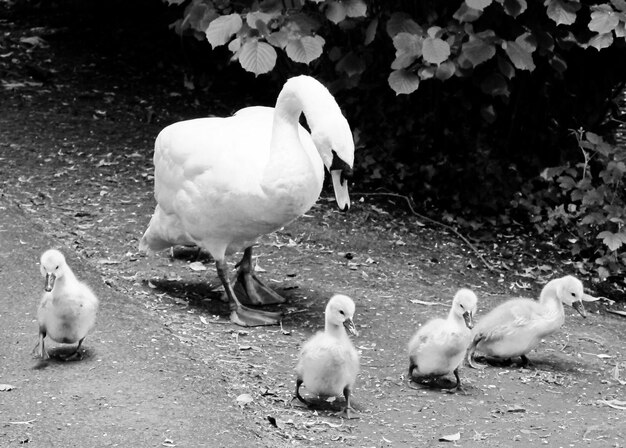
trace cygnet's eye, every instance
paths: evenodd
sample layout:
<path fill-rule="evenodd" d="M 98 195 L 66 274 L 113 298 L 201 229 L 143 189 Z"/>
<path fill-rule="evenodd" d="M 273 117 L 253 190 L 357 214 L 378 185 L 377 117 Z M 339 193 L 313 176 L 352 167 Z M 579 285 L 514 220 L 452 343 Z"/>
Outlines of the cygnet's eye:
<path fill-rule="evenodd" d="M 339 310 L 340 314 L 343 315 L 344 315 L 344 311 L 343 310 Z"/>
<path fill-rule="evenodd" d="M 56 270 L 60 269 L 59 268 L 58 264 L 55 269 Z"/>
<path fill-rule="evenodd" d="M 576 293 L 575 292 L 571 292 L 572 297 L 576 297 Z"/>
<path fill-rule="evenodd" d="M 466 308 L 462 305 L 464 304 L 459 304 L 459 306 L 463 309 L 464 309 Z"/>

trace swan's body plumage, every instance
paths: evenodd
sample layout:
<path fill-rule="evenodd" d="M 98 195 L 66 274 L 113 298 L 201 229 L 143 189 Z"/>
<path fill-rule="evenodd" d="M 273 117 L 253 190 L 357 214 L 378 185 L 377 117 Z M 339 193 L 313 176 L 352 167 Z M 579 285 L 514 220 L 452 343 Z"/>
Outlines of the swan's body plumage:
<path fill-rule="evenodd" d="M 37 319 L 39 327 L 39 346 L 42 359 L 47 356 L 44 345 L 44 340 L 46 336 L 57 342 L 68 344 L 79 343 L 73 355 L 77 354 L 82 342 L 95 325 L 98 306 L 98 300 L 90 288 L 84 283 L 78 280 L 66 262 L 64 257 L 58 250 L 48 250 L 41 256 L 41 272 L 46 280 L 46 289 L 40 302 L 37 312 Z"/>
<path fill-rule="evenodd" d="M 196 245 L 208 251 L 215 258 L 222 281 L 225 255 L 244 250 L 244 258 L 249 258 L 252 246 L 260 236 L 273 232 L 302 215 L 315 203 L 322 189 L 325 165 L 331 174 L 338 204 L 342 208 L 350 205 L 346 182 L 343 176 L 353 164 L 354 144 L 349 126 L 331 94 L 318 82 L 307 75 L 289 79 L 280 93 L 275 108 L 257 106 L 244 108 L 229 118 L 203 118 L 175 123 L 162 130 L 156 139 L 154 156 L 156 209 L 140 244 L 140 250 L 160 250 L 176 245 Z M 254 319 L 251 310 L 242 307 L 228 285 L 224 285 L 235 312 L 230 316 L 235 322 L 245 325 L 276 323 L 271 319 Z M 251 302 L 271 303 L 257 298 L 255 292 L 246 286 Z M 303 112 L 311 128 L 310 134 L 298 121 Z"/>
<path fill-rule="evenodd" d="M 346 329 L 352 334 L 357 334 L 352 321 L 355 309 L 354 303 L 349 297 L 341 295 L 334 295 L 327 305 L 325 313 L 325 330 L 317 333 L 308 340 L 301 349 L 296 369 L 297 376 L 296 397 L 307 403 L 299 394 L 300 385 L 304 384 L 307 391 L 311 394 L 323 397 L 337 396 L 344 395 L 346 399 L 346 406 L 344 410 L 349 418 L 350 402 L 350 394 L 354 386 L 359 370 L 359 356 L 347 333 Z"/>
<path fill-rule="evenodd" d="M 432 378 L 454 373 L 457 380 L 456 388 L 460 388 L 460 382 L 458 374 L 458 369 L 464 358 L 467 348 L 471 341 L 471 330 L 473 323 L 473 315 L 476 309 L 477 297 L 471 290 L 462 288 L 455 295 L 447 319 L 436 318 L 429 321 L 420 328 L 411 339 L 408 345 L 409 361 L 409 377 Z"/>
<path fill-rule="evenodd" d="M 481 367 L 474 364 L 473 355 L 476 350 L 495 358 L 508 359 L 519 356 L 523 363 L 527 362 L 526 354 L 535 348 L 541 340 L 555 332 L 563 325 L 565 317 L 563 303 L 573 306 L 585 318 L 582 302 L 585 298 L 582 282 L 572 276 L 566 276 L 549 281 L 542 290 L 538 301 L 526 298 L 513 298 L 499 305 L 480 319 L 473 331 L 472 343 L 467 354 L 468 363 L 473 367 Z"/>

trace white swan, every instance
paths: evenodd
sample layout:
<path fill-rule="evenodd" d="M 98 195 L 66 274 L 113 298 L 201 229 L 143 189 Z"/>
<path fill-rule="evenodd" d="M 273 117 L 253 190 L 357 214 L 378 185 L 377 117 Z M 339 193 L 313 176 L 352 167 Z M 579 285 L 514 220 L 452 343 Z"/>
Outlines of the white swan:
<path fill-rule="evenodd" d="M 476 350 L 492 357 L 508 360 L 513 357 L 521 356 L 522 366 L 529 364 L 526 354 L 538 345 L 541 339 L 555 332 L 563 325 L 565 317 L 563 303 L 572 306 L 584 317 L 586 316 L 582 300 L 595 300 L 584 293 L 582 281 L 569 275 L 564 277 L 549 281 L 542 290 L 538 301 L 526 298 L 514 298 L 499 305 L 480 319 L 473 331 L 473 339 L 467 352 L 467 363 L 474 368 L 484 368 L 484 365 L 475 363 L 473 358 Z"/>
<path fill-rule="evenodd" d="M 162 130 L 156 140 L 154 157 L 155 171 L 155 197 L 158 204 L 139 246 L 140 250 L 158 250 L 181 244 L 194 244 L 208 251 L 216 261 L 217 272 L 231 304 L 231 321 L 244 326 L 276 324 L 281 314 L 253 310 L 242 305 L 241 301 L 251 304 L 279 303 L 285 300 L 262 283 L 253 273 L 252 246 L 259 237 L 283 227 L 307 211 L 319 197 L 324 179 L 324 165 L 330 171 L 338 205 L 342 209 L 350 205 L 346 177 L 350 173 L 354 155 L 354 142 L 349 126 L 333 97 L 322 84 L 309 76 L 299 76 L 288 80 L 279 94 L 275 107 L 248 107 L 227 118 L 205 118 L 175 123 Z M 244 250 L 234 289 L 229 280 L 225 255 Z M 298 124 L 302 112 L 306 117 L 311 133 Z"/>
<path fill-rule="evenodd" d="M 309 393 L 319 396 L 326 397 L 344 395 L 346 402 L 345 406 L 341 414 L 351 419 L 350 413 L 352 409 L 350 405 L 351 393 L 354 386 L 359 369 L 359 356 L 346 331 L 353 335 L 358 335 L 353 322 L 355 308 L 354 301 L 345 295 L 335 295 L 329 301 L 325 310 L 325 330 L 317 333 L 306 342 L 302 347 L 297 365 L 295 369 L 297 374 L 295 396 L 306 405 L 310 404 L 300 395 L 300 388 L 303 384 Z"/>
<path fill-rule="evenodd" d="M 75 351 L 65 358 L 66 360 L 81 356 L 79 351 L 83 341 L 95 324 L 98 307 L 98 300 L 89 287 L 84 283 L 78 280 L 68 265 L 62 253 L 57 250 L 51 249 L 43 253 L 40 262 L 40 270 L 45 279 L 45 291 L 37 311 L 37 317 L 39 328 L 39 355 L 44 360 L 48 355 L 44 345 L 44 340 L 46 336 L 57 342 L 69 344 L 78 343 Z"/>
<path fill-rule="evenodd" d="M 408 344 L 409 362 L 409 379 L 417 378 L 421 380 L 439 377 L 453 373 L 456 379 L 456 385 L 450 391 L 462 390 L 458 370 L 465 356 L 466 351 L 471 341 L 471 329 L 473 325 L 473 315 L 476 309 L 477 298 L 474 292 L 463 287 L 455 294 L 447 319 L 436 318 L 429 321 L 417 331 Z"/>

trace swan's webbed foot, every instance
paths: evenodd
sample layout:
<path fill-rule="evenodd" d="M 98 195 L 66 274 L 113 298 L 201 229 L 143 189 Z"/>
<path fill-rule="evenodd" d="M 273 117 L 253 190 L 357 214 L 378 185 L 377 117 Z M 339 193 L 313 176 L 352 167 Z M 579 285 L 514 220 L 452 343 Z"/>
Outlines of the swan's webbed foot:
<path fill-rule="evenodd" d="M 486 368 L 486 365 L 484 364 L 479 363 L 475 361 L 474 356 L 478 340 L 475 340 L 470 346 L 467 351 L 466 356 L 466 361 L 469 366 L 474 369 L 479 369 L 481 370 Z"/>
<path fill-rule="evenodd" d="M 227 269 L 226 262 L 223 260 L 216 260 L 216 264 L 218 275 L 221 280 L 230 303 L 231 309 L 230 320 L 234 323 L 241 326 L 257 326 L 278 325 L 283 316 L 281 312 L 272 312 L 261 310 L 255 310 L 247 307 L 241 304 L 234 291 L 227 276 Z"/>
<path fill-rule="evenodd" d="M 458 366 L 453 372 L 456 379 L 456 383 L 453 387 L 446 389 L 447 394 L 448 393 L 461 393 L 465 395 L 466 391 L 462 388 L 460 379 L 458 371 Z"/>
<path fill-rule="evenodd" d="M 76 348 L 73 352 L 67 355 L 59 355 L 59 358 L 66 362 L 69 361 L 81 360 L 83 359 L 83 355 L 80 351 L 84 338 L 80 339 Z"/>
<path fill-rule="evenodd" d="M 278 325 L 282 319 L 283 315 L 279 312 L 270 312 L 262 310 L 254 310 L 244 306 L 239 303 L 235 303 L 234 309 L 231 310 L 230 319 L 235 324 L 246 327 L 253 326 L 261 326 Z"/>
<path fill-rule="evenodd" d="M 252 305 L 261 305 L 283 303 L 287 300 L 278 294 L 266 285 L 258 278 L 254 272 L 254 268 L 252 260 L 252 246 L 245 249 L 242 259 L 238 265 L 238 271 L 233 289 L 238 298 L 244 303 Z"/>

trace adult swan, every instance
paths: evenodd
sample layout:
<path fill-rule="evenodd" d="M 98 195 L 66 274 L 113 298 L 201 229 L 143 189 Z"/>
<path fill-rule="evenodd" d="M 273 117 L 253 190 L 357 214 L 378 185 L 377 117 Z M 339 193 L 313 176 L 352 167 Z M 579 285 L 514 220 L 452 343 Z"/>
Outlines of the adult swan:
<path fill-rule="evenodd" d="M 245 326 L 277 324 L 282 314 L 248 308 L 243 304 L 254 305 L 285 302 L 283 298 L 261 282 L 254 273 L 251 249 L 259 237 L 283 227 L 310 209 L 317 199 L 322 189 L 325 165 L 330 172 L 338 206 L 342 209 L 350 206 L 346 175 L 351 172 L 354 156 L 354 143 L 349 125 L 332 95 L 321 83 L 308 76 L 298 76 L 288 80 L 279 94 L 274 108 L 257 106 L 241 109 L 234 116 L 223 118 L 203 118 L 175 123 L 162 130 L 156 139 L 154 156 L 156 209 L 139 246 L 140 250 L 160 250 L 176 245 L 194 244 L 208 251 L 215 260 L 218 275 L 225 289 L 231 308 L 230 318 L 234 323 Z M 244 250 L 234 286 L 229 282 L 226 255 Z M 303 112 L 311 130 L 311 134 L 298 123 Z"/>

